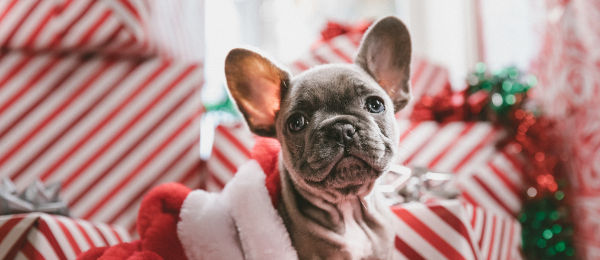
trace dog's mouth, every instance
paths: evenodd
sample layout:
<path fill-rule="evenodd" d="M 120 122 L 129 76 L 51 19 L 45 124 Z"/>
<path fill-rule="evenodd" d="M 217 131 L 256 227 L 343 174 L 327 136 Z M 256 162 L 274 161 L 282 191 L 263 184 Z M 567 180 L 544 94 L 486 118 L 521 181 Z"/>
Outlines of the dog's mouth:
<path fill-rule="evenodd" d="M 308 181 L 313 185 L 323 187 L 329 189 L 334 189 L 343 194 L 351 194 L 356 193 L 366 184 L 370 183 L 380 175 L 374 168 L 362 159 L 355 156 L 350 155 L 341 157 L 337 162 L 333 163 L 331 169 L 324 179 L 317 181 Z"/>

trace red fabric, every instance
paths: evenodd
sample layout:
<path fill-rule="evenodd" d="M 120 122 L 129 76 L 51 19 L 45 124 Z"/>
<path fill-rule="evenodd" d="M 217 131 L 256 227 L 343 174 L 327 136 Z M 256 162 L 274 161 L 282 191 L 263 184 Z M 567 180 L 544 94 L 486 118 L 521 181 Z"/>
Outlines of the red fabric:
<path fill-rule="evenodd" d="M 279 151 L 281 150 L 281 146 L 278 140 L 272 138 L 258 137 L 252 151 L 252 158 L 258 162 L 266 175 L 265 184 L 270 196 L 273 206 L 277 207 L 278 202 L 281 191 L 281 182 L 279 176 L 278 161 Z"/>
<path fill-rule="evenodd" d="M 177 223 L 179 219 L 180 210 L 185 199 L 191 191 L 188 187 L 177 183 L 166 183 L 155 188 L 148 193 L 142 201 L 137 221 L 138 231 L 142 240 L 142 250 L 155 252 L 166 259 L 186 259 L 185 255 L 177 234 Z"/>
<path fill-rule="evenodd" d="M 340 35 L 351 33 L 355 33 L 362 34 L 367 30 L 372 23 L 372 21 L 362 21 L 356 24 L 351 25 L 338 23 L 333 21 L 328 21 L 325 28 L 321 32 L 322 39 L 325 41 L 330 40 Z"/>
<path fill-rule="evenodd" d="M 125 259 L 132 260 L 147 260 L 162 259 L 162 257 L 155 253 L 150 251 L 142 251 L 140 247 L 141 245 L 141 240 L 130 243 L 123 243 L 111 247 L 107 247 L 93 248 L 78 257 L 79 260 L 93 260 L 97 259 L 102 260 Z"/>
<path fill-rule="evenodd" d="M 130 243 L 124 243 L 111 247 L 91 249 L 77 258 L 82 260 L 93 259 L 186 259 L 184 251 L 177 234 L 177 223 L 179 220 L 180 209 L 185 199 L 192 190 L 181 184 L 175 183 L 165 183 L 151 190 L 144 198 L 141 204 L 138 215 L 137 224 L 138 231 L 140 235 L 140 240 Z"/>
<path fill-rule="evenodd" d="M 181 184 L 175 183 L 167 183 L 152 189 L 144 198 L 141 204 L 137 220 L 137 226 L 141 239 L 131 243 L 123 243 L 115 246 L 91 249 L 77 258 L 81 260 L 96 259 L 130 259 L 134 260 L 149 259 L 187 259 L 177 234 L 177 223 L 179 219 L 180 210 L 185 199 L 192 190 Z M 271 198 L 272 203 L 276 208 L 279 198 L 281 187 L 278 165 L 278 157 L 281 146 L 276 139 L 262 137 L 257 139 L 252 151 L 252 158 L 256 160 L 266 174 L 265 184 Z"/>

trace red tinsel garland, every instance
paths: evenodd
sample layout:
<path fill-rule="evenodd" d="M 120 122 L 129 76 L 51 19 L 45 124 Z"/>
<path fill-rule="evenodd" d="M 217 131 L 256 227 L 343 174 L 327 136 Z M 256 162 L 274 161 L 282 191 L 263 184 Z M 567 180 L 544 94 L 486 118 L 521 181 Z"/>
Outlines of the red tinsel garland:
<path fill-rule="evenodd" d="M 537 117 L 532 113 L 520 107 L 521 103 L 502 117 L 496 114 L 488 108 L 491 93 L 483 89 L 472 93 L 465 90 L 460 92 L 446 93 L 441 93 L 435 96 L 425 96 L 416 103 L 410 119 L 414 121 L 422 121 L 431 120 L 443 123 L 457 121 L 488 121 L 503 126 L 508 132 L 507 138 L 499 142 L 498 146 L 512 145 L 515 151 L 520 151 L 527 161 L 530 162 L 526 171 L 530 180 L 538 195 L 542 195 L 545 191 L 553 193 L 559 188 L 556 178 L 562 178 L 566 176 L 564 164 L 564 156 L 559 155 L 560 147 L 556 147 L 560 142 L 558 136 L 552 131 L 554 123 L 549 119 L 542 117 Z M 521 98 L 519 103 L 524 102 Z"/>

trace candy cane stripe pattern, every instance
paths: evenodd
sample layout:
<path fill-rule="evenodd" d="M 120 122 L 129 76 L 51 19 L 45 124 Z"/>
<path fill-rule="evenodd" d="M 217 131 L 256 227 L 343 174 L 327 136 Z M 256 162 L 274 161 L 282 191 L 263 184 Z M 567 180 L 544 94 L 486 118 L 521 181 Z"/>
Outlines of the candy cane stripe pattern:
<path fill-rule="evenodd" d="M 107 53 L 132 54 L 146 53 L 152 49 L 151 38 L 148 33 L 146 25 L 150 14 L 150 6 L 145 0 L 89 0 L 73 1 L 51 0 L 46 1 L 28 0 L 11 0 L 0 3 L 0 27 L 4 29 L 0 31 L 0 46 L 12 49 L 43 50 L 70 50 L 91 51 L 102 50 Z"/>
<path fill-rule="evenodd" d="M 471 203 L 499 213 L 511 216 L 516 215 L 521 207 L 522 194 L 525 188 L 523 166 L 523 162 L 518 156 L 508 152 L 509 148 L 498 151 L 494 144 L 506 134 L 488 123 L 480 122 L 455 122 L 440 124 L 433 121 L 413 122 L 406 120 L 399 120 L 400 129 L 399 162 L 407 166 L 416 167 L 424 167 L 434 171 L 455 173 L 457 177 L 457 182 L 464 198 Z"/>
<path fill-rule="evenodd" d="M 214 191 L 220 191 L 224 186 L 233 176 L 239 166 L 250 159 L 250 151 L 255 141 L 254 136 L 245 125 L 240 123 L 229 127 L 223 126 L 217 127 L 215 134 L 215 141 L 211 158 L 207 161 L 205 169 L 207 178 L 206 183 L 207 190 Z"/>
<path fill-rule="evenodd" d="M 198 156 L 199 120 L 203 110 L 198 94 L 203 83 L 201 64 L 178 62 L 166 59 L 126 59 L 89 55 L 47 53 L 34 55 L 23 52 L 12 51 L 0 57 L 0 167 L 0 177 L 10 177 L 20 189 L 38 178 L 47 183 L 58 181 L 62 182 L 61 196 L 68 202 L 73 216 L 99 222 L 115 223 L 134 230 L 136 214 L 139 200 L 146 190 L 157 184 L 170 181 L 182 182 L 191 187 L 198 187 L 203 179 L 200 175 L 202 164 Z"/>
<path fill-rule="evenodd" d="M 80 253 L 88 250 L 93 247 L 102 247 L 130 241 L 130 237 L 126 229 L 109 226 L 105 224 L 95 224 L 78 219 L 73 219 L 61 216 L 56 216 L 40 213 L 31 213 L 29 214 L 24 214 L 5 216 L 0 217 L 0 258 L 5 259 L 73 259 Z"/>
<path fill-rule="evenodd" d="M 398 217 L 390 224 L 396 232 L 395 245 L 397 250 L 396 259 L 522 259 L 519 252 L 520 238 L 520 226 L 517 221 L 510 217 L 492 213 L 468 203 L 462 203 L 457 200 L 446 200 L 432 203 L 407 203 L 400 206 L 393 206 L 392 211 Z"/>

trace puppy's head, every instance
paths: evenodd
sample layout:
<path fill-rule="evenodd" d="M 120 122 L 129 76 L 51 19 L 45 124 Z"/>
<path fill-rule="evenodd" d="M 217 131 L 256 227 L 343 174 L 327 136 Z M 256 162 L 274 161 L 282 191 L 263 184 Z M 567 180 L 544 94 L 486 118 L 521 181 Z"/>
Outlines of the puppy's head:
<path fill-rule="evenodd" d="M 259 135 L 278 138 L 282 146 L 283 163 L 295 185 L 320 195 L 330 201 L 338 201 L 347 196 L 366 195 L 370 190 L 376 178 L 385 171 L 395 154 L 398 136 L 394 114 L 409 102 L 409 68 L 411 53 L 410 37 L 407 29 L 401 21 L 394 17 L 386 17 L 376 22 L 366 33 L 362 41 L 354 64 L 322 65 L 304 72 L 293 78 L 269 59 L 255 52 L 244 49 L 233 49 L 226 59 L 225 71 L 229 90 L 252 131 Z"/>

